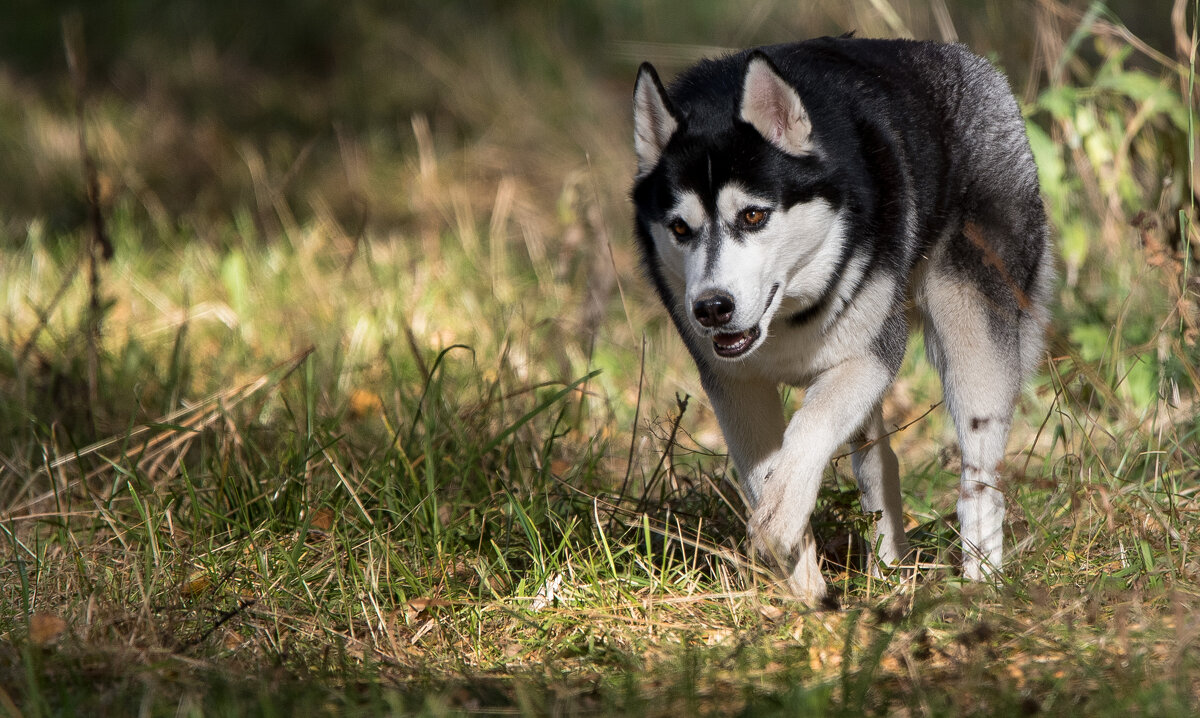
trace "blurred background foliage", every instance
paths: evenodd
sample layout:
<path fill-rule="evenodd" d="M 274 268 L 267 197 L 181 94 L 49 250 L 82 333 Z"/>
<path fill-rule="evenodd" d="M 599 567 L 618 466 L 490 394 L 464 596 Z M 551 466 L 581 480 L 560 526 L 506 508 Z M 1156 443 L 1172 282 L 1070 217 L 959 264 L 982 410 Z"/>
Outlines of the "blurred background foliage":
<path fill-rule="evenodd" d="M 642 59 L 651 59 L 671 73 L 706 52 L 843 32 L 962 40 L 1006 69 L 1018 93 L 1031 102 L 1047 87 L 1084 85 L 1084 91 L 1047 94 L 1033 105 L 1047 114 L 1040 123 L 1070 122 L 1088 139 L 1106 123 L 1103 93 L 1137 104 L 1158 92 L 1151 116 L 1166 112 L 1178 125 L 1183 107 L 1162 101 L 1177 86 L 1158 87 L 1164 68 L 1177 54 L 1169 0 L 1107 2 L 1100 11 L 1084 2 L 968 0 L 909 1 L 692 3 L 525 0 L 437 2 L 299 0 L 282 8 L 257 3 L 131 0 L 92 3 L 18 0 L 0 30 L 0 206 L 9 239 L 19 238 L 31 218 L 46 219 L 54 229 L 74 227 L 83 215 L 72 128 L 73 94 L 63 53 L 63 18 L 83 28 L 89 110 L 101 127 L 96 139 L 111 201 L 126 197 L 158 221 L 204 223 L 255 203 L 253 169 L 278 180 L 292 212 L 308 217 L 317 193 L 347 222 L 358 217 L 367 198 L 374 224 L 399 227 L 415 213 L 394 170 L 413 154 L 412 116 L 426 116 L 440 145 L 459 147 L 489 141 L 508 152 L 502 164 L 551 189 L 588 153 L 627 151 L 622 140 L 630 75 Z M 1067 40 L 1065 33 L 1085 18 L 1089 31 L 1117 18 L 1139 42 L 1137 49 L 1112 31 Z M 355 145 L 366 174 L 347 178 L 347 144 Z M 1131 176 L 1117 190 L 1128 203 L 1136 202 Z M 1090 158 L 1103 163 L 1115 150 L 1087 147 Z M 1147 72 L 1150 81 L 1131 81 L 1131 72 Z M 1063 179 L 1051 166 L 1048 182 Z"/>
<path fill-rule="evenodd" d="M 641 333 L 674 347 L 667 363 L 687 366 L 636 271 L 627 198 L 632 163 L 628 101 L 636 65 L 651 59 L 667 77 L 696 59 L 725 49 L 841 32 L 963 41 L 1004 68 L 1023 103 L 1062 257 L 1064 284 L 1054 347 L 1066 376 L 1106 357 L 1101 393 L 1135 414 L 1196 381 L 1189 357 L 1196 335 L 1196 303 L 1190 280 L 1194 178 L 1188 61 L 1190 3 L 1179 0 L 934 0 L 857 0 L 850 2 L 724 2 L 485 0 L 403 2 L 299 0 L 281 8 L 260 3 L 130 0 L 95 3 L 16 0 L 0 30 L 0 245 L 12 250 L 42 247 L 69 273 L 87 225 L 88 208 L 75 107 L 81 103 L 101 211 L 109 219 L 127 275 L 180 271 L 161 316 L 169 329 L 198 305 L 239 326 L 232 345 L 217 331 L 198 352 L 227 367 L 279 358 L 326 328 L 337 333 L 319 357 L 345 350 L 354 330 L 304 299 L 333 306 L 354 296 L 322 273 L 375 247 L 401 251 L 407 264 L 393 281 L 409 286 L 389 324 L 359 331 L 374 349 L 413 339 L 433 351 L 456 341 L 502 353 L 503 333 L 493 317 L 438 309 L 463 306 L 462 284 L 485 283 L 484 301 L 523 307 L 555 354 L 533 374 L 565 381 L 599 363 L 613 392 L 629 384 Z M 48 317 L 70 328 L 78 316 L 56 308 L 53 277 L 19 273 L 10 265 L 5 342 L 69 377 L 81 360 L 62 332 L 39 335 Z M 115 320 L 141 315 L 119 279 L 105 288 L 108 327 L 136 340 L 141 330 Z M 303 286 L 292 287 L 279 255 L 302 245 L 326 264 Z M 187 373 L 192 393 L 229 381 L 224 371 Z M 144 365 L 125 360 L 111 378 L 132 382 Z M 81 61 L 74 79 L 65 59 L 68 44 Z M 699 390 L 693 380 L 672 378 L 663 386 Z"/>

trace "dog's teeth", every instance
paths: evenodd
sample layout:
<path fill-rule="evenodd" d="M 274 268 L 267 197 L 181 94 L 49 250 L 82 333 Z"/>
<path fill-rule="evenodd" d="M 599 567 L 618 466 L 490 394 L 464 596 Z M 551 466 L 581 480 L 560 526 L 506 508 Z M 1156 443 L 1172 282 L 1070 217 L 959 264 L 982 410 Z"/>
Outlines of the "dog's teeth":
<path fill-rule="evenodd" d="M 741 332 L 736 334 L 719 334 L 715 335 L 714 340 L 717 344 L 725 348 L 729 348 L 734 347 L 746 341 L 748 337 L 748 332 Z"/>
<path fill-rule="evenodd" d="M 756 327 L 746 331 L 735 333 L 720 333 L 713 335 L 712 339 L 717 353 L 723 356 L 730 357 L 738 356 L 749 350 L 754 344 L 761 332 Z"/>

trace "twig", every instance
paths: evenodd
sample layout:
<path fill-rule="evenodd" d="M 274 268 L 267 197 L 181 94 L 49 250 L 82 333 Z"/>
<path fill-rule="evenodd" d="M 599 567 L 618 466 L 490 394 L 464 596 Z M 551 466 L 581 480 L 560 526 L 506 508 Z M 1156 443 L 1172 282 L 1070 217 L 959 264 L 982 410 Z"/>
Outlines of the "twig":
<path fill-rule="evenodd" d="M 677 407 L 679 412 L 673 420 L 670 433 L 659 460 L 643 493 L 638 505 L 638 510 L 642 511 L 651 490 L 659 478 L 667 461 L 672 455 L 681 421 L 688 407 L 690 396 L 686 394 L 681 398 L 676 394 Z M 673 471 L 673 461 L 671 467 L 666 470 Z"/>
<path fill-rule="evenodd" d="M 902 426 L 898 426 L 891 431 L 887 432 L 876 438 L 857 446 L 854 450 L 837 455 L 833 457 L 832 461 L 836 462 L 857 452 L 865 449 L 871 446 L 877 442 L 907 429 L 923 419 L 944 402 L 939 401 L 931 405 L 923 413 Z"/>
<path fill-rule="evenodd" d="M 184 648 L 190 648 L 204 642 L 210 635 L 227 622 L 241 613 L 247 608 L 255 603 L 257 599 L 242 599 L 235 608 L 229 610 L 222 613 L 214 623 L 214 624 L 197 637 L 190 640 L 184 644 Z"/>
<path fill-rule="evenodd" d="M 631 429 L 631 437 L 626 469 L 618 496 L 618 502 L 624 498 L 632 471 L 633 459 L 636 447 L 642 394 L 644 379 L 645 366 L 646 336 L 643 332 L 642 339 L 642 344 L 637 395 L 635 403 L 635 412 Z"/>

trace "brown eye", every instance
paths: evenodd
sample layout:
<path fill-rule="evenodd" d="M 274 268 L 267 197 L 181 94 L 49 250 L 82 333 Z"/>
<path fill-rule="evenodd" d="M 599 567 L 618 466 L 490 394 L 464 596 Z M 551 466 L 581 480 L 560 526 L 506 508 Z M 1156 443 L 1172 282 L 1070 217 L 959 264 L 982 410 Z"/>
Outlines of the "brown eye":
<path fill-rule="evenodd" d="M 691 228 L 682 220 L 677 219 L 668 225 L 670 229 L 678 238 L 684 238 L 691 235 Z"/>
<path fill-rule="evenodd" d="M 745 224 L 752 227 L 760 225 L 768 218 L 768 211 L 760 209 L 748 209 L 743 211 L 742 219 Z"/>

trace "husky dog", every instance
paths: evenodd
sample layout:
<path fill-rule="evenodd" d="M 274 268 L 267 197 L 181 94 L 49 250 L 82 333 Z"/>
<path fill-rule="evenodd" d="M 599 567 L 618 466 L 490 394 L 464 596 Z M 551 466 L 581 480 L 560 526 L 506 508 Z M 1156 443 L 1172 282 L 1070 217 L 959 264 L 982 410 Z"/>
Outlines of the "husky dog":
<path fill-rule="evenodd" d="M 665 89 L 651 64 L 641 65 L 634 94 L 636 230 L 644 267 L 698 367 L 752 510 L 748 533 L 757 551 L 781 564 L 793 594 L 811 604 L 826 594 L 809 523 L 824 469 L 839 446 L 849 442 L 863 511 L 879 514 L 872 562 L 895 563 L 907 555 L 897 464 L 882 417 L 881 401 L 903 360 L 913 305 L 924 327 L 928 357 L 939 372 L 963 456 L 959 504 L 964 576 L 981 581 L 1001 568 L 1004 501 L 997 477 L 1021 384 L 1041 356 L 1054 268 L 1037 174 L 1019 110 L 1003 74 L 961 45 L 841 37 L 766 47 L 699 62 Z M 778 385 L 807 387 L 803 404 L 786 423 Z"/>

